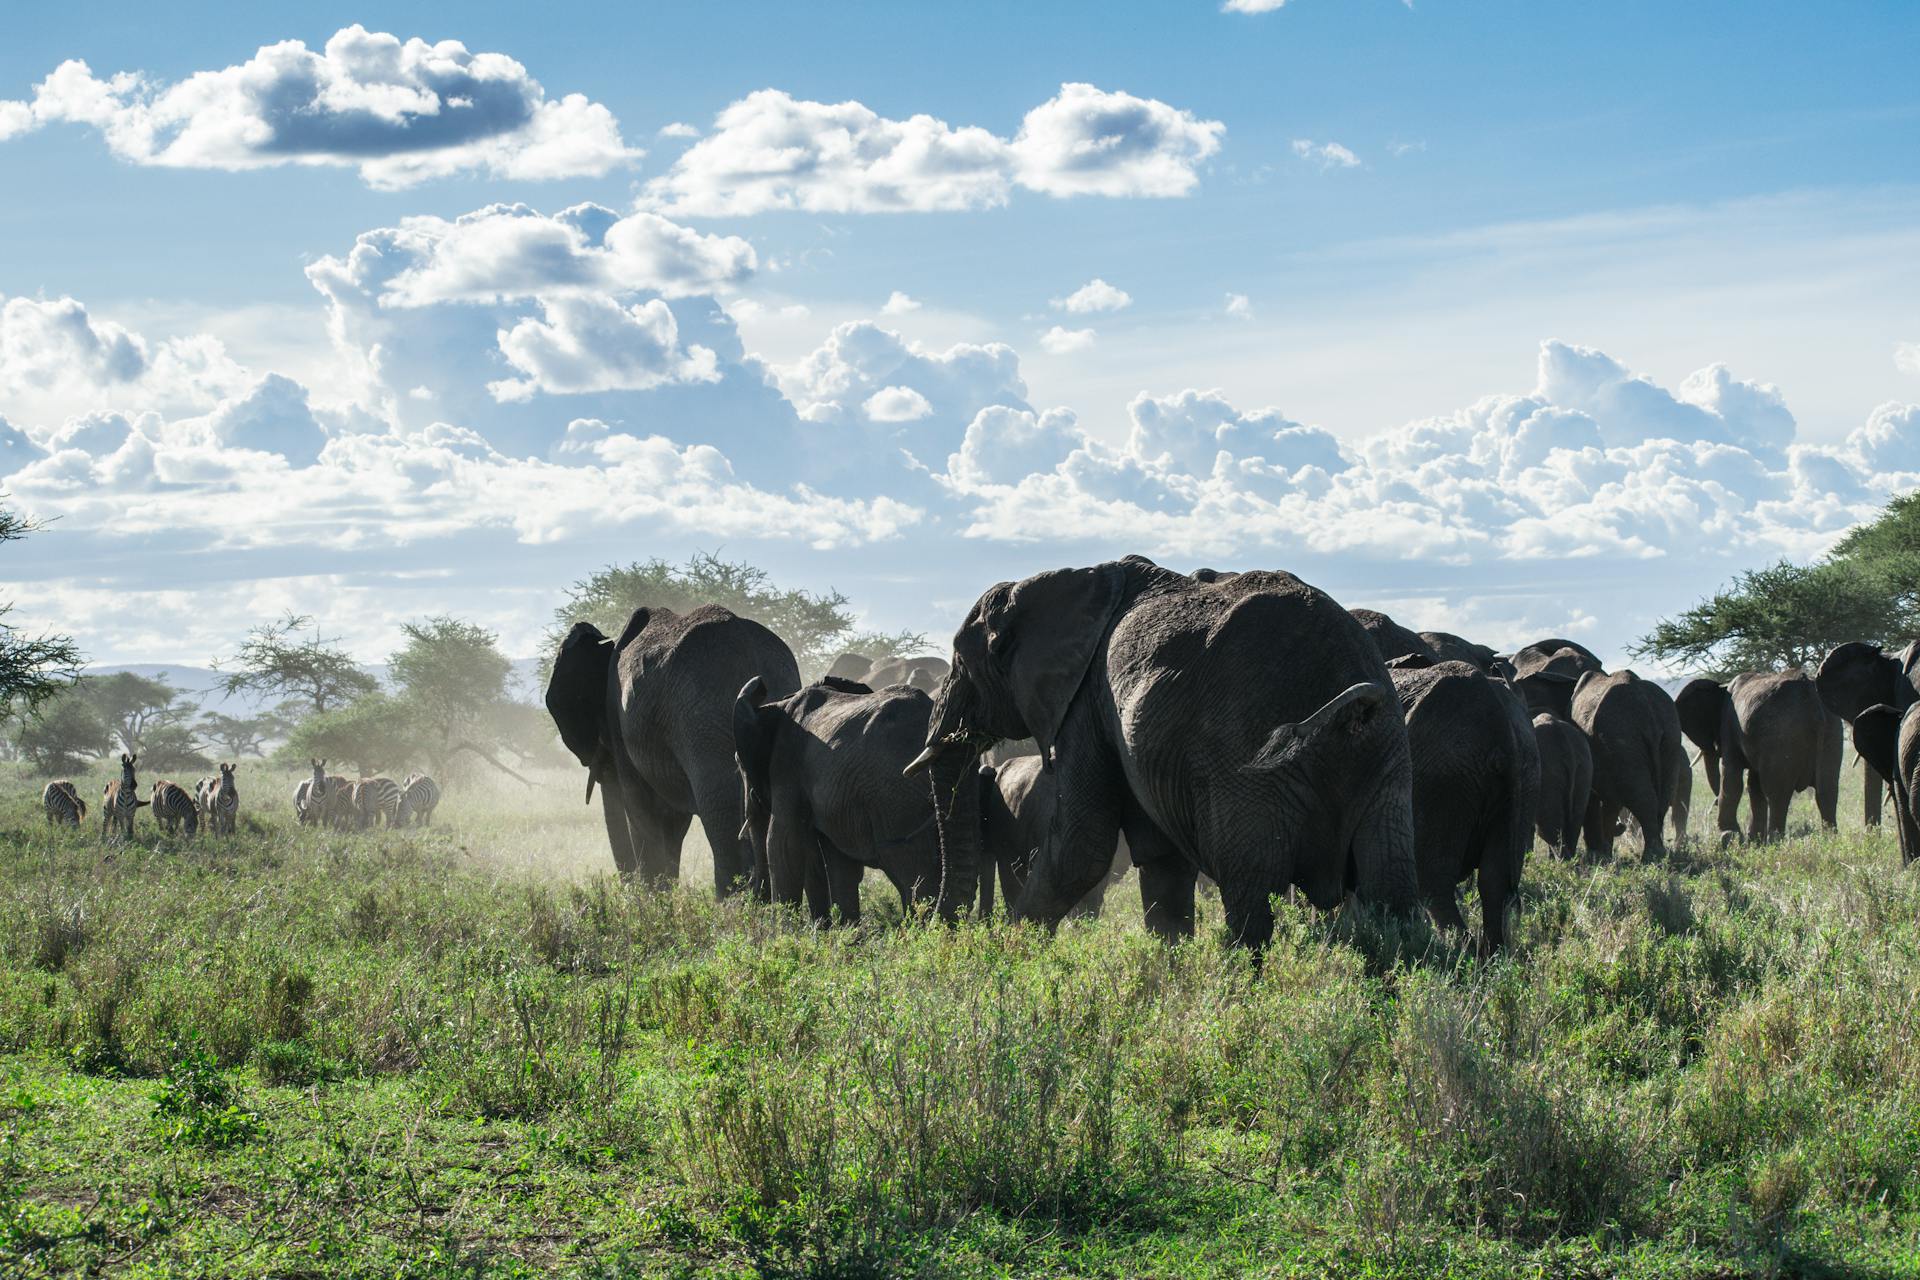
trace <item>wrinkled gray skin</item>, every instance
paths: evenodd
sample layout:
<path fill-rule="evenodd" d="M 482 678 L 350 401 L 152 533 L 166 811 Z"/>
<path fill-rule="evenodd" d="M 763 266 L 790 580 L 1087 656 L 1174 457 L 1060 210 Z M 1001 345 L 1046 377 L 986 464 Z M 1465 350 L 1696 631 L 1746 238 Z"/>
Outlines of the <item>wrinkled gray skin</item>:
<path fill-rule="evenodd" d="M 1029 877 L 1033 857 L 1045 838 L 1056 802 L 1056 775 L 1044 772 L 1037 754 L 1014 757 L 1001 764 L 983 764 L 980 769 L 981 790 L 979 799 L 982 839 L 980 914 L 991 915 L 994 905 L 994 874 L 1007 904 L 1016 903 Z M 1098 918 L 1108 890 L 1123 879 L 1133 864 L 1124 836 L 1119 841 L 1107 874 L 1068 911 L 1069 918 Z"/>
<path fill-rule="evenodd" d="M 1899 656 L 1887 655 L 1879 646 L 1859 641 L 1842 644 L 1828 654 L 1815 675 L 1815 683 L 1828 710 L 1850 724 L 1865 710 L 1883 703 L 1901 713 L 1920 699 L 1920 640 L 1909 644 Z M 1867 825 L 1878 825 L 1881 819 L 1882 792 L 1890 780 L 1869 762 L 1863 774 L 1864 817 Z"/>
<path fill-rule="evenodd" d="M 938 900 L 942 868 L 940 834 L 934 821 L 932 793 L 925 778 L 906 778 L 902 769 L 922 749 L 933 705 L 926 693 L 900 685 L 874 691 L 862 684 L 830 678 L 778 700 L 766 700 L 763 682 L 757 677 L 740 690 L 733 711 L 734 746 L 745 794 L 746 826 L 757 862 L 767 867 L 772 900 L 798 906 L 803 896 L 815 921 L 854 923 L 861 917 L 860 884 L 866 867 L 877 868 L 893 883 L 905 907 Z M 962 794 L 958 816 L 977 815 L 978 795 Z"/>
<path fill-rule="evenodd" d="M 1903 711 L 1887 703 L 1868 708 L 1853 719 L 1853 741 L 1864 760 L 1881 776 L 1892 780 L 1893 814 L 1903 866 L 1920 859 L 1920 699 Z"/>
<path fill-rule="evenodd" d="M 1413 814 L 1420 895 L 1438 926 L 1467 932 L 1457 901 L 1457 886 L 1477 872 L 1482 909 L 1481 951 L 1490 952 L 1505 946 L 1506 916 L 1518 888 L 1525 855 L 1531 844 L 1542 771 L 1531 725 L 1517 701 L 1469 663 L 1452 661 L 1417 669 L 1393 668 L 1392 676 L 1405 717 L 1413 770 Z"/>
<path fill-rule="evenodd" d="M 1516 654 L 1512 664 L 1515 672 L 1511 682 L 1533 712 L 1551 714 L 1563 719 L 1571 719 L 1573 692 L 1581 676 L 1590 671 L 1605 674 L 1603 670 L 1587 651 L 1570 645 L 1545 653 L 1529 648 Z"/>
<path fill-rule="evenodd" d="M 1604 673 L 1604 666 L 1593 652 L 1577 642 L 1562 638 L 1547 638 L 1532 643 L 1516 651 L 1509 659 L 1519 676 L 1546 665 L 1564 650 L 1569 650 L 1575 655 L 1573 674 L 1577 675 L 1589 670 Z"/>
<path fill-rule="evenodd" d="M 1384 663 L 1406 655 L 1416 655 L 1432 663 L 1440 661 L 1440 656 L 1421 635 L 1397 623 L 1387 614 L 1372 609 L 1356 608 L 1348 611 L 1363 628 Z"/>
<path fill-rule="evenodd" d="M 932 694 L 950 669 L 950 664 L 943 658 L 923 656 L 907 658 L 888 658 L 874 664 L 867 673 L 859 678 L 860 682 L 877 689 L 893 685 L 908 685 Z"/>
<path fill-rule="evenodd" d="M 1059 782 L 1056 815 L 1012 916 L 1056 923 L 1106 874 L 1123 830 L 1140 873 L 1146 923 L 1165 938 L 1192 934 L 1195 876 L 1202 870 L 1220 884 L 1229 932 L 1238 943 L 1259 947 L 1272 936 L 1270 896 L 1297 885 L 1317 907 L 1331 908 L 1351 892 L 1404 912 L 1416 905 L 1410 766 L 1404 724 L 1388 672 L 1359 624 L 1328 596 L 1284 572 L 1187 577 L 1130 556 L 1088 568 L 1061 570 L 995 586 L 980 598 L 954 638 L 954 666 L 936 700 L 936 719 L 918 767 L 972 754 L 991 741 L 1033 737 Z"/>
<path fill-rule="evenodd" d="M 1494 671 L 1499 656 L 1490 647 L 1474 643 L 1453 633 L 1425 631 L 1418 634 L 1435 656 L 1436 661 L 1463 661 L 1484 673 Z"/>
<path fill-rule="evenodd" d="M 1794 793 L 1812 787 L 1821 823 L 1830 830 L 1835 826 L 1840 772 L 1844 753 L 1844 728 L 1841 720 L 1826 709 L 1812 678 L 1795 669 L 1784 673 L 1744 673 L 1726 685 L 1704 678 L 1690 681 L 1674 699 L 1684 733 L 1700 750 L 1709 786 L 1718 797 L 1718 826 L 1724 840 L 1738 834 L 1738 807 L 1745 789 L 1750 803 L 1749 839 L 1784 837 L 1787 812 Z"/>
<path fill-rule="evenodd" d="M 1588 671 L 1574 689 L 1571 720 L 1586 732 L 1593 757 L 1593 778 L 1585 825 L 1586 846 L 1591 857 L 1609 856 L 1622 809 L 1632 815 L 1643 834 L 1643 858 L 1650 862 L 1665 857 L 1664 821 L 1671 810 L 1677 837 L 1684 838 L 1691 790 L 1691 772 L 1674 700 L 1658 685 L 1629 671 L 1606 675 Z"/>
<path fill-rule="evenodd" d="M 683 840 L 693 817 L 698 816 L 712 850 L 716 891 L 723 896 L 749 883 L 764 896 L 764 881 L 756 875 L 748 842 L 742 834 L 742 790 L 734 760 L 732 713 L 737 690 L 758 675 L 772 697 L 783 697 L 799 688 L 797 664 L 787 645 L 764 626 L 709 604 L 681 614 L 665 609 L 637 609 L 616 643 L 589 623 L 577 622 L 559 648 L 545 701 L 566 746 L 588 770 L 587 800 L 599 785 L 610 847 L 620 875 L 659 884 L 678 881 Z"/>
<path fill-rule="evenodd" d="M 1542 840 L 1562 858 L 1575 858 L 1591 792 L 1593 769 L 1592 752 L 1584 731 L 1569 720 L 1543 712 L 1533 716 L 1531 726 L 1540 763 L 1540 785 L 1535 824 Z"/>

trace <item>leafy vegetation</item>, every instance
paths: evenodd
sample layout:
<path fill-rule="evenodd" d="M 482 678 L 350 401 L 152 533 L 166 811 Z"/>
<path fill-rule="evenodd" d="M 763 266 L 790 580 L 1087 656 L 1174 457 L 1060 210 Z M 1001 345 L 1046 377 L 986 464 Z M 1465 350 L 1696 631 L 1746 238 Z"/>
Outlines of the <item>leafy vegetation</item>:
<path fill-rule="evenodd" d="M 1724 679 L 1743 671 L 1799 667 L 1811 670 L 1829 650 L 1846 641 L 1864 639 L 1887 644 L 1901 643 L 1920 630 L 1920 492 L 1895 498 L 1877 519 L 1852 529 L 1825 559 L 1803 566 L 1786 561 L 1739 575 L 1729 586 L 1673 619 L 1662 620 L 1630 650 L 1634 655 Z"/>
<path fill-rule="evenodd" d="M 335 641 L 322 637 L 316 627 L 302 639 L 301 633 L 314 625 L 312 617 L 290 613 L 279 621 L 254 628 L 225 666 L 230 668 L 221 686 L 227 695 L 248 694 L 300 699 L 317 715 L 356 697 L 376 691 L 378 683 Z"/>
<path fill-rule="evenodd" d="M 81 654 L 71 638 L 55 635 L 30 636 L 5 620 L 14 607 L 11 602 L 0 603 L 0 708 L 17 706 L 30 710 L 65 687 L 79 673 Z M 11 510 L 0 508 L 0 544 L 21 540 L 38 527 L 35 522 Z"/>
<path fill-rule="evenodd" d="M 1920 1275 L 1920 887 L 1883 832 L 1806 833 L 1806 799 L 1784 844 L 1687 848 L 1666 866 L 1529 861 L 1511 955 L 1485 963 L 1409 926 L 1288 906 L 1262 966 L 1221 946 L 1218 901 L 1204 901 L 1201 939 L 1169 950 L 1145 936 L 1123 887 L 1109 919 L 1044 932 L 996 923 L 949 930 L 886 921 L 823 936 L 782 912 L 684 890 L 643 894 L 610 879 L 598 820 L 559 774 L 532 808 L 492 792 L 452 794 L 433 830 L 355 834 L 296 829 L 281 811 L 292 776 L 247 792 L 252 830 L 230 840 L 141 838 L 118 848 L 40 824 L 21 783 L 0 804 L 0 1272 L 32 1276 L 132 1269 L 144 1275 L 1074 1275 L 1669 1276 Z"/>

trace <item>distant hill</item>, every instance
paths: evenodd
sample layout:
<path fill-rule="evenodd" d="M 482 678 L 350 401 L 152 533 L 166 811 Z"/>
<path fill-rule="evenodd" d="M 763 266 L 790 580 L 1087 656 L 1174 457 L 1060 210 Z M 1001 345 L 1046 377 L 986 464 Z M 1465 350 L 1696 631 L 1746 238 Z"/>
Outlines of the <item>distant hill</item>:
<path fill-rule="evenodd" d="M 195 698 L 205 711 L 214 711 L 238 717 L 250 716 L 273 709 L 279 699 L 242 694 L 230 696 L 221 691 L 222 674 L 209 668 L 172 664 L 133 663 L 88 668 L 87 675 L 104 675 L 128 672 L 152 679 L 163 679 L 174 688 Z M 524 701 L 538 702 L 543 691 L 539 676 L 540 658 L 520 658 L 512 660 L 509 695 Z M 363 668 L 385 685 L 387 673 L 384 664 Z"/>

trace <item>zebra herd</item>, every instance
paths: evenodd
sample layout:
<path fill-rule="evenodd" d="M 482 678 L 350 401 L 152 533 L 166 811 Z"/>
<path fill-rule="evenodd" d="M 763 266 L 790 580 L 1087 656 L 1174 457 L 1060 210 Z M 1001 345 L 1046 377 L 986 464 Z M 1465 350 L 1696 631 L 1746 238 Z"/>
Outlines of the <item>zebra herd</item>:
<path fill-rule="evenodd" d="M 135 814 L 140 807 L 152 807 L 154 820 L 169 834 L 197 835 L 203 823 L 212 834 L 234 834 L 239 812 L 239 795 L 235 779 L 238 763 L 220 763 L 217 775 L 199 779 L 193 793 L 168 779 L 155 780 L 148 799 L 139 799 L 135 768 L 137 754 L 121 754 L 121 777 L 107 782 L 102 792 L 101 835 L 132 837 Z M 295 787 L 294 808 L 301 825 L 319 824 L 346 829 L 367 829 L 383 819 L 387 826 L 427 825 L 441 797 L 440 787 L 425 774 L 410 774 L 402 785 L 385 776 L 355 780 L 325 773 L 324 761 L 312 760 L 313 777 Z M 47 783 L 42 798 L 47 819 L 51 824 L 79 826 L 87 819 L 87 805 L 73 782 L 63 779 Z"/>
<path fill-rule="evenodd" d="M 323 825 L 346 829 L 368 829 L 383 821 L 389 828 L 428 824 L 442 796 L 440 787 L 429 775 L 414 773 L 401 784 L 383 776 L 353 780 L 326 772 L 324 760 L 311 759 L 312 776 L 296 785 L 293 798 L 296 816 L 301 825 Z"/>

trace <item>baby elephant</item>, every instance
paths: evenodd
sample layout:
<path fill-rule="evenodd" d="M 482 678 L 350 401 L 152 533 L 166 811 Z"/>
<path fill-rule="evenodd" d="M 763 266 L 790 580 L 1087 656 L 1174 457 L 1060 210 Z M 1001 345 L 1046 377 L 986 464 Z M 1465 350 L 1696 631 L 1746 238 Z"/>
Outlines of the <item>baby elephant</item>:
<path fill-rule="evenodd" d="M 1036 851 L 1044 841 L 1055 805 L 1056 778 L 1043 770 L 1038 755 L 1025 755 L 980 767 L 980 809 L 982 840 L 980 888 L 980 913 L 984 918 L 993 912 L 995 873 L 1009 909 L 1023 891 Z M 1069 918 L 1098 918 L 1107 891 L 1124 878 L 1133 863 L 1124 834 L 1120 836 L 1108 874 L 1068 911 Z"/>
<path fill-rule="evenodd" d="M 1543 712 L 1532 719 L 1532 731 L 1540 762 L 1540 784 L 1535 825 L 1542 840 L 1561 857 L 1571 859 L 1576 855 L 1591 788 L 1593 767 L 1592 754 L 1585 732 L 1571 721 Z"/>

